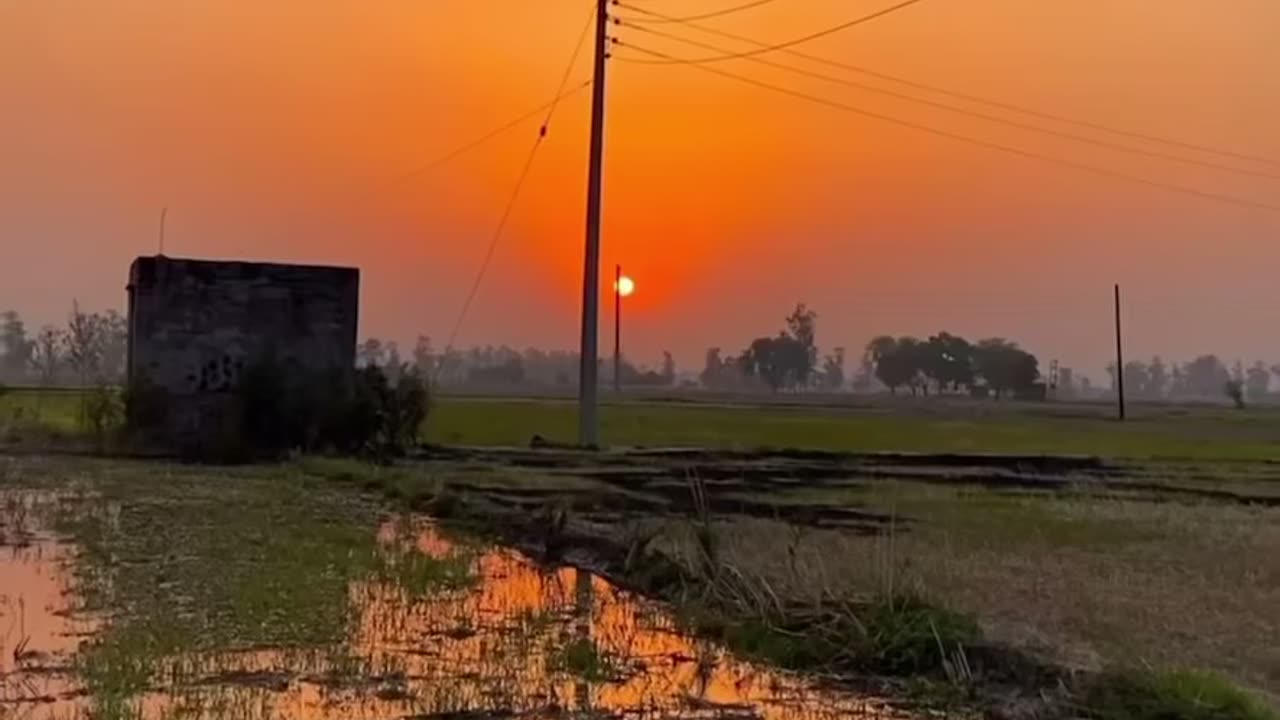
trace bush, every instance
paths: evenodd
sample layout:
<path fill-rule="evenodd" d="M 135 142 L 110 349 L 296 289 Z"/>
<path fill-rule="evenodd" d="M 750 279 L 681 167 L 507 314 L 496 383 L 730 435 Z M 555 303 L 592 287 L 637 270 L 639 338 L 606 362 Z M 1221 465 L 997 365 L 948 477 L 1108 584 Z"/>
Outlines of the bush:
<path fill-rule="evenodd" d="M 119 394 L 115 388 L 101 384 L 88 391 L 82 399 L 82 420 L 85 430 L 89 432 L 101 447 L 119 430 L 124 419 L 124 411 Z"/>
<path fill-rule="evenodd" d="M 1105 674 L 1095 679 L 1084 691 L 1076 715 L 1095 720 L 1278 720 L 1279 716 L 1259 700 L 1220 676 L 1203 672 L 1171 672 L 1125 671 Z"/>
<path fill-rule="evenodd" d="M 361 369 L 352 377 L 340 372 L 314 373 L 286 372 L 278 363 L 266 362 L 250 367 L 242 377 L 237 394 L 237 407 L 232 414 L 238 418 L 238 438 L 251 455 L 277 455 L 296 450 L 311 452 L 333 451 L 384 458 L 402 454 L 417 441 L 419 432 L 429 410 L 429 396 L 426 385 L 415 371 L 402 372 L 394 385 L 382 369 L 372 366 Z"/>
<path fill-rule="evenodd" d="M 858 617 L 865 631 L 860 641 L 854 641 L 870 669 L 893 675 L 903 675 L 931 673 L 943 668 L 949 652 L 960 652 L 979 641 L 981 636 L 977 623 L 970 617 L 932 604 L 914 595 L 879 599 L 864 609 Z"/>
<path fill-rule="evenodd" d="M 1244 409 L 1246 405 L 1245 400 L 1244 386 L 1242 382 L 1238 380 L 1230 380 L 1225 385 L 1224 392 L 1233 402 L 1237 409 Z"/>
<path fill-rule="evenodd" d="M 165 427 L 169 421 L 170 396 L 166 390 L 156 385 L 144 374 L 138 374 L 125 388 L 122 394 L 123 409 L 125 426 L 131 432 L 141 432 Z"/>

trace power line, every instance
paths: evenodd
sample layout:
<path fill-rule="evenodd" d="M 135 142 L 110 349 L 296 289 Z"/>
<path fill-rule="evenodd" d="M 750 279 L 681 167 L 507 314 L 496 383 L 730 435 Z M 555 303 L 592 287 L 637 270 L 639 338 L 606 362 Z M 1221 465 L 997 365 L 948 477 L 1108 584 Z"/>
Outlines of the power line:
<path fill-rule="evenodd" d="M 552 101 L 539 135 L 545 135 L 559 102 L 565 95 L 564 91 L 572 71 L 576 64 L 586 40 L 588 33 L 592 26 L 595 16 L 594 8 L 589 13 L 576 42 L 575 48 L 561 78 L 555 97 Z M 589 79 L 583 87 L 588 86 L 593 82 Z"/>
<path fill-rule="evenodd" d="M 1280 167 L 1280 160 L 1155 135 L 1044 111 L 1017 104 L 946 88 L 815 55 L 791 48 L 784 48 L 782 52 L 804 60 L 898 84 L 962 100 L 1042 119 L 1115 135 L 1204 153 Z M 631 5 L 624 6 L 656 20 L 679 22 L 695 30 L 763 48 L 769 47 L 768 43 L 713 27 L 680 20 L 657 12 Z"/>
<path fill-rule="evenodd" d="M 537 136 L 528 154 L 515 184 L 487 246 L 483 259 L 453 326 L 444 349 L 444 358 L 448 356 L 453 347 L 490 266 L 496 250 L 531 171 L 536 157 L 548 133 L 550 123 L 560 99 L 567 94 L 563 91 L 576 64 L 593 18 L 594 12 L 580 34 L 569 62 L 561 78 L 555 98 L 546 106 L 537 110 L 547 109 L 547 114 Z M 443 368 L 443 363 L 437 367 L 432 380 L 432 385 Z M 592 83 L 589 81 L 575 89 L 579 90 Z"/>
<path fill-rule="evenodd" d="M 393 183 L 406 182 L 422 175 L 470 151 L 540 115 L 545 110 L 549 111 L 548 117 L 544 120 L 544 125 L 549 122 L 550 116 L 559 102 L 580 92 L 591 85 L 591 79 L 558 94 L 551 100 L 472 140 L 420 166 L 406 172 L 394 178 Z"/>
<path fill-rule="evenodd" d="M 698 63 L 682 63 L 680 59 L 657 51 L 618 41 L 618 45 L 669 61 L 665 64 L 687 64 L 691 67 L 734 80 L 836 109 L 980 147 L 1026 158 L 1038 160 L 1094 174 L 1221 202 L 1280 213 L 1280 206 L 1236 196 L 1205 191 L 1190 187 L 1151 179 L 1117 170 L 1091 165 L 981 139 L 850 105 L 819 96 L 769 83 Z"/>
<path fill-rule="evenodd" d="M 720 17 L 756 8 L 777 1 L 775 0 L 754 0 L 754 1 L 716 11 L 676 18 L 654 18 L 640 21 L 659 24 L 664 23 L 675 23 L 696 21 Z M 613 0 L 615 5 L 621 5 L 617 0 Z"/>
<path fill-rule="evenodd" d="M 897 4 L 881 10 L 819 31 L 812 34 L 781 43 L 765 46 L 755 50 L 698 58 L 679 60 L 637 60 L 633 61 L 649 64 L 695 64 L 712 63 L 735 59 L 744 58 L 782 50 L 833 34 L 874 20 L 923 1 L 924 0 L 905 0 Z M 652 15 L 656 14 L 619 1 L 614 0 L 615 4 L 620 7 Z"/>
<path fill-rule="evenodd" d="M 1228 165 L 1096 138 L 1002 117 L 874 86 L 758 57 L 746 57 L 751 62 L 842 85 L 1019 129 L 1142 156 L 1199 166 L 1216 170 L 1280 181 L 1280 174 Z M 638 31 L 705 49 L 720 52 L 727 52 L 724 48 L 655 29 L 633 24 L 629 21 L 619 21 L 622 26 Z M 626 58 L 618 58 L 624 61 L 632 61 Z"/>
<path fill-rule="evenodd" d="M 447 356 L 452 349 L 463 324 L 490 266 L 496 250 L 533 165 L 535 158 L 545 136 L 541 133 L 532 146 L 494 232 L 491 237 L 481 264 L 452 328 L 443 354 Z M 443 367 L 437 366 L 437 374 Z"/>

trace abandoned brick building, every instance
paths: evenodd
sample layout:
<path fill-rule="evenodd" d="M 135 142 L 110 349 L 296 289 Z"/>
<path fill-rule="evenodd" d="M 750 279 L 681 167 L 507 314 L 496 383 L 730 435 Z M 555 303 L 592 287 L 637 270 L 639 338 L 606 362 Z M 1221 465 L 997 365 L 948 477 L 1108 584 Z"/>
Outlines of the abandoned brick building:
<path fill-rule="evenodd" d="M 359 270 L 352 268 L 199 260 L 151 256 L 137 258 L 131 265 L 128 288 L 128 375 L 131 386 L 143 382 L 167 395 L 164 435 L 178 441 L 210 430 L 225 412 L 244 370 L 268 359 L 293 373 L 352 372 L 354 368 L 358 312 Z"/>

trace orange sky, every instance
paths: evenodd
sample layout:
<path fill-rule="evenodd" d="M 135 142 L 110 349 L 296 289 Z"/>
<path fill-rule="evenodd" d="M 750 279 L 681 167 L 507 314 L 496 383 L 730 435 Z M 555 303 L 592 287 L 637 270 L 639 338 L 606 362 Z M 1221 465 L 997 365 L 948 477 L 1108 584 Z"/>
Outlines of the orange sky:
<path fill-rule="evenodd" d="M 537 129 L 535 121 L 410 182 L 393 179 L 550 99 L 589 11 L 586 0 L 341 0 L 272 2 L 13 0 L 0 5 L 0 302 L 40 322 L 60 320 L 73 296 L 94 307 L 120 306 L 131 256 L 155 251 L 158 209 L 169 205 L 168 254 L 354 264 L 364 269 L 363 332 L 409 340 L 419 332 L 446 337 Z M 1130 354 L 1184 356 L 1207 349 L 1235 358 L 1280 358 L 1274 327 L 1280 213 L 1230 206 L 993 152 L 791 98 L 687 68 L 614 63 L 610 66 L 604 255 L 606 274 L 621 261 L 638 280 L 627 327 L 631 354 L 653 362 L 664 348 L 694 367 L 709 344 L 738 349 L 753 336 L 774 331 L 791 304 L 802 299 L 820 311 L 819 344 L 859 347 L 875 332 L 1002 335 L 1018 339 L 1043 357 L 1097 371 L 1109 349 L 1109 284 L 1118 280 L 1127 287 Z M 1272 0 L 1087 0 L 929 0 L 876 21 L 803 46 L 805 51 L 950 88 L 1114 125 L 1280 159 L 1280 6 Z M 572 347 L 578 330 L 588 92 L 564 101 L 459 341 Z M 718 67 L 911 121 L 1149 178 L 1280 204 L 1280 182 L 1124 154 L 987 123 L 736 60 Z M 860 0 L 780 0 L 709 24 L 772 42 L 798 37 L 891 4 Z M 735 0 L 639 0 L 659 12 L 691 14 L 738 4 Z M 692 57 L 709 54 L 621 27 L 622 41 Z M 585 54 L 572 77 L 588 74 Z"/>

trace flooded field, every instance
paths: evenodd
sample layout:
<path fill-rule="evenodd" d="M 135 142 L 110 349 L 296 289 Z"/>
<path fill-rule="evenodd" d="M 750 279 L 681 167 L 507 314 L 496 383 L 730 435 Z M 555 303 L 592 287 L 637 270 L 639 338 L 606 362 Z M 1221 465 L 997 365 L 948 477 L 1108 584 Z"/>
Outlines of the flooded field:
<path fill-rule="evenodd" d="M 347 585 L 351 612 L 339 643 L 312 646 L 233 648 L 115 662 L 143 676 L 130 693 L 104 680 L 102 668 L 84 667 L 78 651 L 93 656 L 94 630 L 110 628 L 111 619 L 96 622 L 84 615 L 72 566 L 77 549 L 41 525 L 49 513 L 49 496 L 11 493 L 5 497 L 0 575 L 0 718 L 145 717 L 419 718 L 596 717 L 661 718 L 897 718 L 906 714 L 882 699 L 830 689 L 735 660 L 719 647 L 683 635 L 663 607 L 615 588 L 601 578 L 576 568 L 542 568 L 516 552 L 446 537 L 427 518 L 403 518 L 368 528 L 382 560 L 379 570 Z M 174 596 L 163 601 L 181 608 L 180 587 L 171 586 Z"/>

